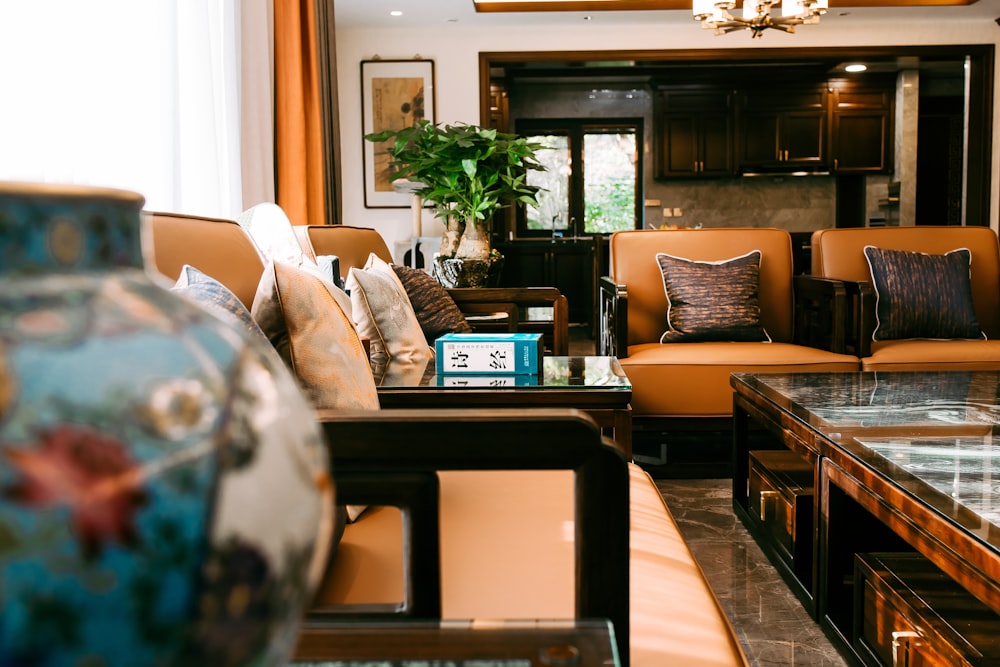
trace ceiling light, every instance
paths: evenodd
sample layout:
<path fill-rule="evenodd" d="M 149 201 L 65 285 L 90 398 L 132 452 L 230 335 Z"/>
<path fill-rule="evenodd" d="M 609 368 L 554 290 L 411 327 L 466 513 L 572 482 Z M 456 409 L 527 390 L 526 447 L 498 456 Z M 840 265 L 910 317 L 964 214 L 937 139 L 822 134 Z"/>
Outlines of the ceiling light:
<path fill-rule="evenodd" d="M 867 71 L 867 66 L 863 64 L 857 63 L 855 64 L 850 64 L 845 66 L 845 71 L 853 73 L 862 72 Z"/>
<path fill-rule="evenodd" d="M 715 34 L 723 34 L 739 30 L 750 30 L 753 38 L 760 37 L 765 29 L 769 28 L 791 33 L 795 32 L 795 25 L 818 24 L 822 14 L 826 13 L 828 6 L 828 0 L 780 0 L 780 14 L 772 16 L 771 10 L 778 7 L 779 0 L 744 0 L 742 16 L 735 16 L 729 12 L 737 6 L 734 0 L 693 0 L 693 19 L 700 21 L 703 28 L 714 30 Z"/>
<path fill-rule="evenodd" d="M 403 12 L 399 10 L 392 10 L 391 12 L 390 10 L 390 15 L 394 17 L 398 17 L 403 15 Z"/>

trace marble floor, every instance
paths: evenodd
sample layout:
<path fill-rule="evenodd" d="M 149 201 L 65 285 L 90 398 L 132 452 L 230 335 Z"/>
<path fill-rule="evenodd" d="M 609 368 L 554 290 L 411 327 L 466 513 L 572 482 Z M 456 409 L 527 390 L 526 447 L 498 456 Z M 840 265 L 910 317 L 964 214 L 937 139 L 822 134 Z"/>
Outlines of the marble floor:
<path fill-rule="evenodd" d="M 681 528 L 685 538 L 738 632 L 751 663 L 759 667 L 839 667 L 848 665 L 804 609 L 735 515 L 732 509 L 730 479 L 660 479 L 657 485 Z"/>

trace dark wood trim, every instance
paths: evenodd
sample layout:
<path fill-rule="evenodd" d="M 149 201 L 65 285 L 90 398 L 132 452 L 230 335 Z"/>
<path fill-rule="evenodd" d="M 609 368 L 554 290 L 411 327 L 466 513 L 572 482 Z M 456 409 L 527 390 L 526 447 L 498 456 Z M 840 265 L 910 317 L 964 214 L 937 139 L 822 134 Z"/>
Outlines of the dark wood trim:
<path fill-rule="evenodd" d="M 611 3 L 606 0 L 523 0 L 519 2 L 500 2 L 488 0 L 477 0 L 475 4 L 476 11 L 482 13 L 514 12 L 593 11 L 622 11 L 641 10 L 645 11 L 668 10 L 691 10 L 691 0 L 621 0 Z M 849 4 L 855 7 L 897 7 L 920 6 L 959 6 L 973 4 L 976 0 L 853 0 Z"/>

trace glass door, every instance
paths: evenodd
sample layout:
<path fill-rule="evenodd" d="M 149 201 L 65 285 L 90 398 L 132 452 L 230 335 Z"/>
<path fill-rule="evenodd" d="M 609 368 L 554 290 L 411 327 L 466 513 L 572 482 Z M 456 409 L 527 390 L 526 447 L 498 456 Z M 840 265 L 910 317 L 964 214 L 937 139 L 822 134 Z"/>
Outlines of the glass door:
<path fill-rule="evenodd" d="M 583 237 L 636 228 L 640 219 L 641 155 L 639 138 L 642 134 L 642 119 L 608 121 L 582 120 L 522 120 L 517 121 L 517 133 L 548 148 L 537 152 L 538 159 L 547 167 L 545 172 L 532 171 L 528 173 L 528 182 L 543 189 L 538 196 L 539 205 L 519 212 L 517 228 L 519 237 Z"/>

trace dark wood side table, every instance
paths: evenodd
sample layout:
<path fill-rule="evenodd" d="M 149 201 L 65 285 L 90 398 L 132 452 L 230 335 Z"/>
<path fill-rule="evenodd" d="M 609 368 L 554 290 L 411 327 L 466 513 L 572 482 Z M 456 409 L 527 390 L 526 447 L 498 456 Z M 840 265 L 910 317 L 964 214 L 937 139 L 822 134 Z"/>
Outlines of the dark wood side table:
<path fill-rule="evenodd" d="M 624 453 L 628 461 L 632 458 L 631 384 L 616 357 L 582 356 L 545 356 L 542 361 L 542 373 L 538 375 L 436 375 L 433 359 L 423 366 L 393 362 L 386 364 L 372 363 L 380 402 L 382 408 L 404 408 L 433 407 L 437 408 L 560 407 L 578 408 L 591 416 Z"/>

